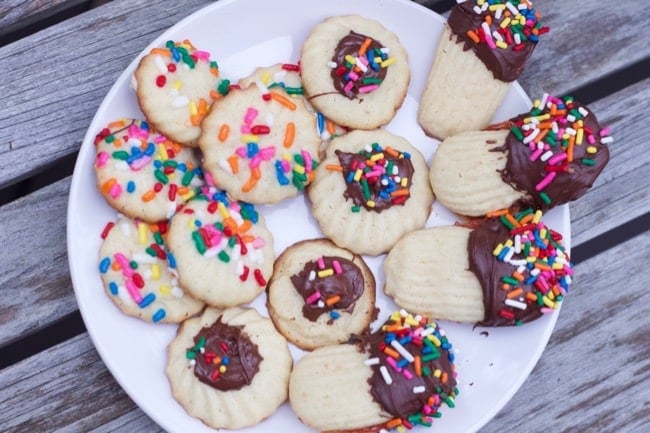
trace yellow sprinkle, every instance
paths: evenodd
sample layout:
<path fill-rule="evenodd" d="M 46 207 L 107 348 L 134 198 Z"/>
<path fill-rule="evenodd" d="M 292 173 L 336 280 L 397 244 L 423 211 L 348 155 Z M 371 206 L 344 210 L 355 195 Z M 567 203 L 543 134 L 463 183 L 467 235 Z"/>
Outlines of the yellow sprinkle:
<path fill-rule="evenodd" d="M 293 169 L 296 173 L 300 174 L 304 174 L 305 172 L 305 168 L 303 166 L 296 164 Z"/>
<path fill-rule="evenodd" d="M 318 271 L 318 277 L 320 278 L 324 278 L 330 276 L 331 276 L 334 274 L 334 270 L 332 269 L 324 269 L 326 270 L 322 270 Z"/>
<path fill-rule="evenodd" d="M 191 102 L 190 100 L 190 105 L 189 107 L 190 113 L 192 116 L 196 116 L 198 113 L 198 109 L 196 103 L 192 100 Z"/>
<path fill-rule="evenodd" d="M 291 155 L 290 155 L 287 153 L 283 153 L 282 155 L 282 159 L 286 161 L 291 161 Z"/>
<path fill-rule="evenodd" d="M 405 178 L 405 177 L 401 179 L 400 184 L 403 187 L 407 187 L 408 183 L 408 178 Z"/>
<path fill-rule="evenodd" d="M 513 247 L 514 243 L 512 239 L 509 239 L 505 242 L 505 246 L 508 247 Z"/>
<path fill-rule="evenodd" d="M 146 224 L 142 223 L 138 223 L 138 238 L 140 245 L 147 245 L 148 241 L 147 231 L 147 227 Z"/>
<path fill-rule="evenodd" d="M 177 80 L 172 83 L 172 88 L 176 90 L 180 90 L 183 84 L 181 80 Z"/>
<path fill-rule="evenodd" d="M 163 295 L 168 295 L 171 293 L 171 289 L 169 286 L 165 285 L 161 285 L 158 289 L 159 293 Z"/>
<path fill-rule="evenodd" d="M 165 144 L 160 143 L 158 147 L 158 151 L 160 159 L 164 161 L 168 159 L 168 156 L 167 151 L 164 145 Z"/>
<path fill-rule="evenodd" d="M 225 365 L 221 365 L 219 368 L 219 372 L 221 373 L 225 373 L 227 371 L 227 367 Z"/>
<path fill-rule="evenodd" d="M 552 301 L 546 297 L 542 297 L 544 305 L 550 308 L 556 308 L 556 306 L 555 302 Z"/>
<path fill-rule="evenodd" d="M 498 48 L 504 49 L 508 48 L 508 45 L 503 41 L 496 41 L 495 44 Z"/>
<path fill-rule="evenodd" d="M 190 191 L 183 195 L 181 195 L 181 197 L 184 201 L 188 201 L 189 200 L 195 196 L 195 192 L 192 190 L 190 190 Z"/>
<path fill-rule="evenodd" d="M 262 76 L 261 79 L 262 83 L 268 86 L 270 78 L 270 74 L 267 70 Z"/>
<path fill-rule="evenodd" d="M 431 334 L 426 337 L 436 346 L 439 347 L 441 346 L 441 342 L 440 341 L 435 335 Z"/>
<path fill-rule="evenodd" d="M 581 128 L 577 130 L 576 140 L 576 144 L 579 145 L 581 145 L 583 141 L 584 134 L 584 130 L 585 129 Z"/>
<path fill-rule="evenodd" d="M 419 322 L 415 320 L 415 318 L 411 315 L 410 315 L 405 318 L 405 323 L 413 327 L 415 327 L 419 325 Z"/>
<path fill-rule="evenodd" d="M 157 264 L 152 264 L 151 269 L 151 279 L 154 280 L 158 280 L 160 277 L 160 266 Z"/>
<path fill-rule="evenodd" d="M 538 224 L 541 219 L 542 215 L 542 211 L 541 210 L 537 210 L 534 215 L 532 222 L 534 224 Z"/>
<path fill-rule="evenodd" d="M 541 239 L 545 239 L 547 234 L 547 230 L 546 228 L 542 228 L 540 231 L 540 235 Z"/>
<path fill-rule="evenodd" d="M 442 374 L 442 371 L 440 369 L 436 369 L 433 374 L 436 378 L 440 378 Z"/>
<path fill-rule="evenodd" d="M 502 243 L 499 243 L 494 249 L 492 253 L 494 256 L 498 256 L 501 252 L 503 250 L 504 246 Z"/>
<path fill-rule="evenodd" d="M 243 134 L 240 139 L 241 142 L 248 143 L 258 143 L 259 141 L 259 136 L 251 134 Z"/>
<path fill-rule="evenodd" d="M 189 220 L 188 218 L 188 226 L 191 230 L 192 229 L 195 227 L 195 220 L 194 218 L 190 218 Z"/>
<path fill-rule="evenodd" d="M 507 17 L 501 22 L 500 26 L 501 28 L 505 28 L 510 24 L 511 20 L 509 17 Z"/>
<path fill-rule="evenodd" d="M 495 11 L 499 9 L 505 9 L 505 4 L 497 4 L 489 6 L 489 10 L 491 11 Z"/>
<path fill-rule="evenodd" d="M 554 262 L 551 267 L 552 267 L 553 270 L 559 270 L 563 269 L 563 266 L 565 266 L 561 263 Z"/>
<path fill-rule="evenodd" d="M 356 61 L 354 57 L 350 55 L 346 55 L 345 58 L 346 61 L 351 64 L 356 64 Z"/>
<path fill-rule="evenodd" d="M 371 156 L 370 160 L 373 161 L 377 161 L 384 158 L 384 156 L 383 152 L 379 153 L 378 153 Z"/>
<path fill-rule="evenodd" d="M 380 66 L 383 68 L 385 68 L 393 64 L 397 60 L 393 57 L 391 57 L 387 59 L 383 61 L 382 61 Z"/>
<path fill-rule="evenodd" d="M 373 200 L 369 200 L 366 202 L 366 206 L 370 208 L 374 208 L 376 204 Z"/>
<path fill-rule="evenodd" d="M 588 154 L 593 154 L 597 153 L 597 148 L 594 146 L 588 146 L 586 150 Z"/>
<path fill-rule="evenodd" d="M 218 210 L 222 218 L 225 219 L 229 218 L 230 216 L 228 211 L 223 203 L 224 202 L 218 202 Z"/>
<path fill-rule="evenodd" d="M 359 169 L 358 168 L 355 172 L 354 179 L 357 183 L 359 181 L 363 173 L 363 171 Z"/>

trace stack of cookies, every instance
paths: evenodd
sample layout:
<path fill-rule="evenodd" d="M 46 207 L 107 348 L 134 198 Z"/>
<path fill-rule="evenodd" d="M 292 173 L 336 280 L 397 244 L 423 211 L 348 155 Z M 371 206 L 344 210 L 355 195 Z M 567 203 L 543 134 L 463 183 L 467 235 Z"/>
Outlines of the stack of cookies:
<path fill-rule="evenodd" d="M 571 262 L 560 233 L 545 225 L 542 212 L 581 197 L 608 163 L 609 133 L 587 107 L 571 99 L 545 95 L 527 112 L 499 124 L 489 125 L 495 112 L 546 29 L 529 1 L 490 2 L 474 0 L 455 5 L 446 25 L 420 101 L 417 121 L 426 135 L 442 140 L 429 162 L 412 142 L 385 129 L 405 101 L 411 77 L 408 55 L 397 35 L 375 20 L 356 15 L 330 17 L 315 26 L 303 42 L 299 62 L 264 65 L 236 82 L 221 77 L 217 61 L 189 41 L 170 41 L 143 56 L 134 74 L 134 91 L 143 116 L 139 119 L 116 119 L 96 134 L 96 169 L 98 189 L 118 214 L 103 230 L 98 266 L 107 295 L 124 313 L 146 321 L 181 324 L 168 349 L 167 374 L 173 395 L 188 413 L 214 428 L 235 429 L 253 425 L 272 415 L 287 398 L 300 421 L 318 431 L 384 431 L 431 424 L 444 406 L 454 407 L 458 391 L 454 349 L 436 319 L 485 326 L 518 326 L 556 310 L 568 291 L 572 276 Z M 272 233 L 266 225 L 263 210 L 304 198 L 321 236 L 295 242 L 276 254 Z M 394 312 L 380 312 L 376 306 L 376 277 L 365 260 L 383 257 L 384 293 L 395 301 Z M 458 216 L 455 226 L 426 227 L 435 200 Z M 261 295 L 266 297 L 264 312 L 247 306 Z M 290 347 L 305 354 L 294 365 Z"/>

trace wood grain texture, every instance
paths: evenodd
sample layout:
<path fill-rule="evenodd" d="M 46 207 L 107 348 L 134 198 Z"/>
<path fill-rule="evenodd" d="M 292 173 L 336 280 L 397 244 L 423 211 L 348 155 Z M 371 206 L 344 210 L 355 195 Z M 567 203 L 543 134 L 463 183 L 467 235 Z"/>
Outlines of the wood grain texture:
<path fill-rule="evenodd" d="M 192 0 L 185 2 L 166 0 L 145 3 L 135 0 L 116 0 L 0 49 L 0 76 L 13 85 L 5 89 L 0 104 L 0 169 L 5 174 L 0 181 L 0 188 L 40 170 L 52 161 L 77 151 L 95 112 L 110 87 L 130 61 L 155 37 L 182 18 L 211 2 L 207 0 Z M 648 20 L 643 2 L 630 2 L 623 8 L 616 3 L 591 0 L 576 2 L 549 0 L 543 6 L 547 11 L 545 21 L 552 29 L 551 34 L 540 43 L 520 81 L 530 95 L 541 95 L 542 90 L 560 94 L 650 55 L 650 45 L 640 38 L 634 26 L 624 25 L 640 16 Z M 591 49 L 589 58 L 583 55 L 581 50 L 567 47 L 591 46 L 597 43 L 598 49 Z M 612 32 L 599 24 L 605 14 L 617 32 Z M 42 58 L 54 58 L 52 67 L 44 68 L 36 66 Z M 428 7 L 438 2 L 421 0 Z M 590 31 L 575 31 L 586 27 Z"/>
<path fill-rule="evenodd" d="M 646 385 L 650 379 L 650 317 L 641 305 L 650 304 L 650 291 L 637 289 L 650 285 L 650 275 L 645 270 L 646 259 L 650 251 L 650 231 L 576 266 L 576 282 L 564 303 L 556 329 L 540 361 L 522 387 L 497 417 L 483 428 L 479 433 L 559 433 L 590 432 L 642 433 L 650 420 L 650 388 Z M 107 432 L 157 432 L 161 429 L 134 405 L 108 372 L 94 349 L 86 333 L 1 371 L 0 382 L 4 385 L 0 391 L 0 419 L 8 421 L 7 430 L 14 433 L 52 430 Z M 620 284 L 620 263 L 626 263 L 627 284 Z M 462 394 L 457 401 L 457 409 L 462 407 Z M 29 419 L 29 426 L 21 425 Z M 638 306 L 629 310 L 628 305 Z"/>
<path fill-rule="evenodd" d="M 1 207 L 0 212 L 0 244 L 8 248 L 9 253 L 0 254 L 0 324 L 0 346 L 22 337 L 61 318 L 77 309 L 68 268 L 66 245 L 66 212 L 70 177 L 44 188 L 28 196 Z"/>
<path fill-rule="evenodd" d="M 648 212 L 648 203 L 650 203 L 650 148 L 647 135 L 648 127 L 646 120 L 650 115 L 650 78 L 620 91 L 588 106 L 597 115 L 601 125 L 609 125 L 612 129 L 612 135 L 615 140 L 609 147 L 610 153 L 610 161 L 592 187 L 584 196 L 570 205 L 572 222 L 572 233 L 573 245 L 577 245 Z"/>
<path fill-rule="evenodd" d="M 22 27 L 37 20 L 87 2 L 87 0 L 4 0 L 0 5 L 0 34 L 4 34 L 12 28 L 18 26 Z"/>
<path fill-rule="evenodd" d="M 496 418 L 479 433 L 539 433 L 551 431 L 555 433 L 599 433 L 603 432 L 634 433 L 646 432 L 650 422 L 650 319 L 647 306 L 650 302 L 650 291 L 644 289 L 650 285 L 647 269 L 647 258 L 650 253 L 650 230 L 633 239 L 576 266 L 575 284 L 565 300 L 555 330 L 543 355 L 524 385 Z M 459 396 L 457 407 L 462 404 Z"/>

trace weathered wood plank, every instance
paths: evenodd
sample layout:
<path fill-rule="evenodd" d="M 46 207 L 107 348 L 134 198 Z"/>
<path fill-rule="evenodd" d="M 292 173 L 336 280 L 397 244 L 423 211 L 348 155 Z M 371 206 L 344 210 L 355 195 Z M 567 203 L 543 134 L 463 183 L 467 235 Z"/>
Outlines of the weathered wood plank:
<path fill-rule="evenodd" d="M 588 105 L 598 117 L 600 124 L 611 126 L 615 141 L 609 146 L 611 159 L 591 189 L 582 198 L 570 204 L 572 223 L 572 244 L 577 245 L 648 212 L 648 203 L 650 203 L 650 155 L 647 137 L 649 130 L 646 120 L 650 114 L 650 78 Z"/>
<path fill-rule="evenodd" d="M 18 26 L 22 27 L 37 20 L 60 12 L 87 2 L 86 0 L 6 0 L 0 4 L 0 36 L 5 34 Z"/>
<path fill-rule="evenodd" d="M 644 289 L 650 284 L 650 279 L 646 274 L 647 258 L 650 253 L 650 230 L 577 266 L 575 284 L 565 301 L 556 327 L 545 352 L 529 378 L 511 401 L 492 422 L 482 429 L 480 433 L 539 433 L 551 431 L 555 433 L 595 432 L 644 433 L 650 423 L 650 387 L 650 321 L 647 306 L 650 301 L 650 291 Z"/>
<path fill-rule="evenodd" d="M 647 404 L 650 399 L 650 389 L 646 385 L 650 379 L 650 319 L 644 306 L 650 302 L 650 291 L 638 289 L 650 285 L 650 275 L 645 270 L 646 259 L 650 251 L 650 231 L 576 266 L 576 282 L 571 293 L 566 299 L 555 331 L 548 346 L 536 368 L 513 399 L 495 419 L 482 429 L 480 433 L 542 433 L 552 427 L 552 432 L 567 433 L 576 431 L 599 432 L 639 433 L 649 420 Z M 115 432 L 122 431 L 161 431 L 154 423 L 136 407 L 116 383 L 99 358 L 86 333 L 0 371 L 0 382 L 4 385 L 0 391 L 0 419 L 7 420 L 5 427 L 15 433 L 64 429 L 75 431 Z M 625 266 L 626 284 L 620 284 L 621 268 Z M 459 398 L 456 406 L 461 407 L 463 398 Z"/>
<path fill-rule="evenodd" d="M 0 169 L 3 173 L 0 187 L 10 184 L 39 170 L 52 161 L 77 151 L 86 130 L 99 104 L 112 84 L 127 65 L 152 39 L 177 21 L 211 1 L 205 0 L 192 0 L 185 2 L 162 0 L 145 4 L 136 0 L 116 0 L 0 49 L 0 76 L 13 84 L 4 90 L 0 105 Z M 617 3 L 594 0 L 576 2 L 548 1 L 542 7 L 547 10 L 545 21 L 553 31 L 539 46 L 520 81 L 533 97 L 544 91 L 560 94 L 648 56 L 650 52 L 650 45 L 637 35 L 637 27 L 624 24 L 649 19 L 643 2 L 632 2 L 621 8 Z M 52 58 L 52 67 L 46 68 L 36 66 L 44 58 Z M 589 58 L 581 54 L 587 51 L 574 48 L 589 45 Z M 435 2 L 420 0 L 430 7 Z M 606 30 L 610 25 L 617 31 Z"/>
<path fill-rule="evenodd" d="M 0 208 L 0 244 L 7 248 L 6 252 L 0 255 L 0 317 L 0 346 L 26 335 L 61 318 L 77 309 L 76 301 L 73 294 L 67 259 L 66 244 L 66 211 L 70 178 L 67 178 Z"/>

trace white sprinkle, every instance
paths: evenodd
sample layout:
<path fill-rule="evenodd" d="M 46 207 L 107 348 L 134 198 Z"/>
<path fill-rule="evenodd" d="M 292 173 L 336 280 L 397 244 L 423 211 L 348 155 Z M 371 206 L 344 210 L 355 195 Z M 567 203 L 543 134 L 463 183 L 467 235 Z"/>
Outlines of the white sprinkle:
<path fill-rule="evenodd" d="M 613 137 L 609 136 L 605 137 L 604 137 L 600 139 L 601 144 L 607 144 L 613 142 Z"/>
<path fill-rule="evenodd" d="M 171 294 L 177 298 L 182 298 L 184 294 L 183 290 L 178 286 L 173 286 L 171 290 Z"/>
<path fill-rule="evenodd" d="M 511 261 L 507 262 L 513 266 L 520 266 L 518 267 L 524 266 L 524 268 L 520 273 L 524 270 L 526 269 L 525 266 L 527 263 L 525 259 L 521 259 L 519 260 L 509 260 Z"/>
<path fill-rule="evenodd" d="M 543 93 L 542 97 L 540 101 L 540 107 L 545 107 L 548 101 L 547 102 L 549 94 L 547 93 Z"/>
<path fill-rule="evenodd" d="M 425 392 L 426 389 L 425 386 L 415 386 L 412 388 L 412 392 L 415 394 L 419 394 Z"/>
<path fill-rule="evenodd" d="M 167 67 L 164 61 L 160 55 L 155 55 L 154 60 L 156 66 L 159 70 L 160 72 L 164 74 L 168 72 Z"/>
<path fill-rule="evenodd" d="M 320 299 L 317 303 L 317 307 L 319 308 L 323 308 L 325 307 L 325 303 L 321 300 Z"/>
<path fill-rule="evenodd" d="M 167 219 L 170 219 L 176 212 L 176 202 L 174 201 L 168 201 L 167 204 L 167 210 L 166 215 Z"/>
<path fill-rule="evenodd" d="M 574 115 L 570 114 L 566 116 L 567 120 L 570 122 L 575 122 L 576 119 Z"/>
<path fill-rule="evenodd" d="M 543 141 L 539 141 L 541 142 L 538 142 L 536 147 L 538 148 L 536 149 L 543 150 L 545 146 L 545 145 Z"/>
<path fill-rule="evenodd" d="M 337 67 L 337 63 L 332 61 L 329 61 L 327 64 L 327 66 L 331 68 L 335 68 Z"/>
<path fill-rule="evenodd" d="M 283 70 L 282 71 L 276 72 L 274 75 L 274 81 L 277 83 L 283 82 L 283 81 L 287 74 L 287 71 Z"/>
<path fill-rule="evenodd" d="M 366 73 L 368 69 L 367 66 L 359 59 L 361 58 L 357 58 L 356 60 L 356 64 L 362 72 Z"/>
<path fill-rule="evenodd" d="M 258 89 L 262 94 L 268 94 L 269 92 L 268 88 L 259 80 L 255 80 L 255 82 L 254 82 Z"/>
<path fill-rule="evenodd" d="M 524 138 L 522 141 L 524 144 L 527 144 L 535 139 L 535 137 L 539 134 L 540 130 L 538 129 L 534 129 L 530 134 L 525 137 Z"/>
<path fill-rule="evenodd" d="M 527 268 L 525 268 L 527 267 L 523 264 L 521 265 L 517 268 L 517 272 L 520 274 L 523 274 Z"/>
<path fill-rule="evenodd" d="M 391 346 L 396 350 L 410 363 L 414 362 L 414 358 L 412 354 L 401 345 L 398 340 L 395 339 L 391 341 Z"/>
<path fill-rule="evenodd" d="M 551 150 L 547 150 L 540 158 L 541 160 L 545 162 L 553 156 L 553 152 Z"/>
<path fill-rule="evenodd" d="M 521 237 L 518 233 L 515 237 L 514 245 L 514 249 L 515 253 L 520 253 L 521 251 Z"/>
<path fill-rule="evenodd" d="M 231 260 L 235 261 L 239 261 L 239 260 L 241 257 L 241 248 L 240 244 L 235 244 L 233 248 L 231 256 Z"/>
<path fill-rule="evenodd" d="M 189 105 L 190 101 L 190 99 L 186 96 L 184 95 L 180 95 L 178 96 L 172 100 L 172 105 L 174 108 L 178 108 L 183 107 Z"/>
<path fill-rule="evenodd" d="M 420 335 L 423 337 L 427 336 L 434 333 L 435 331 L 436 330 L 432 327 L 428 327 L 423 330 L 422 330 Z"/>
<path fill-rule="evenodd" d="M 521 310 L 525 310 L 527 308 L 527 304 L 522 302 L 517 301 L 512 299 L 507 299 L 503 302 L 507 305 Z"/>
<path fill-rule="evenodd" d="M 519 34 L 520 33 L 515 33 L 514 36 L 514 40 L 516 45 L 519 45 L 521 42 L 521 38 Z"/>
<path fill-rule="evenodd" d="M 212 258 L 216 256 L 219 253 L 220 249 L 218 246 L 216 247 L 214 247 L 207 249 L 203 255 L 206 258 Z"/>
<path fill-rule="evenodd" d="M 513 248 L 509 248 L 508 251 L 504 257 L 504 259 L 502 259 L 506 262 L 509 262 L 512 258 L 515 253 L 515 249 Z"/>
<path fill-rule="evenodd" d="M 132 257 L 135 261 L 141 264 L 154 264 L 157 262 L 157 258 L 145 253 L 134 253 Z"/>
<path fill-rule="evenodd" d="M 539 275 L 540 271 L 541 272 L 539 268 L 535 268 L 530 271 L 531 276 L 535 276 Z"/>
<path fill-rule="evenodd" d="M 567 127 L 564 132 L 570 135 L 576 135 L 576 130 L 570 127 Z"/>
<path fill-rule="evenodd" d="M 374 357 L 372 358 L 366 359 L 364 362 L 364 364 L 368 366 L 377 365 L 379 364 L 379 359 L 378 357 Z"/>
<path fill-rule="evenodd" d="M 381 367 L 380 365 L 380 372 L 386 384 L 391 385 L 393 381 L 391 376 L 386 367 L 387 366 L 382 365 Z"/>
<path fill-rule="evenodd" d="M 495 30 L 492 34 L 493 38 L 497 40 L 498 41 L 503 41 L 503 37 Z"/>
<path fill-rule="evenodd" d="M 381 53 L 388 54 L 390 53 L 390 48 L 386 47 L 382 48 L 380 50 Z"/>
<path fill-rule="evenodd" d="M 406 318 L 408 316 L 408 312 L 404 309 L 400 309 L 400 315 L 402 318 Z"/>
<path fill-rule="evenodd" d="M 508 2 L 507 1 L 506 6 L 510 11 L 512 14 L 516 16 L 519 15 L 519 10 L 510 2 Z"/>
<path fill-rule="evenodd" d="M 584 108 L 582 106 L 578 108 L 579 113 L 583 116 L 585 117 L 589 115 L 589 111 Z"/>
<path fill-rule="evenodd" d="M 477 5 L 475 5 L 473 9 L 474 12 L 478 15 L 480 15 L 482 13 L 481 8 Z M 460 1 L 459 2 L 460 4 Z"/>

